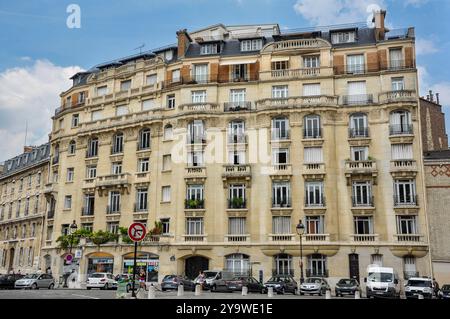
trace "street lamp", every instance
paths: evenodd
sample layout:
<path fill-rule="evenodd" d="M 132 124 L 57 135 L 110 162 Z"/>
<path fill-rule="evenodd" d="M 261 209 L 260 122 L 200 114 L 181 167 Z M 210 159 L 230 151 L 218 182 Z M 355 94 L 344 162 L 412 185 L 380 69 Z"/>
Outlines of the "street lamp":
<path fill-rule="evenodd" d="M 75 220 L 73 220 L 73 222 L 69 227 L 70 242 L 69 255 L 71 255 L 72 251 L 74 238 L 73 234 L 76 232 L 78 227 Z M 63 288 L 68 288 L 68 284 L 67 281 L 69 276 L 66 276 L 64 283 Z M 73 262 L 73 257 L 72 260 Z"/>
<path fill-rule="evenodd" d="M 305 227 L 300 218 L 299 223 L 296 227 L 297 234 L 299 235 L 300 239 L 300 266 L 301 272 L 300 277 L 300 281 L 301 285 L 304 281 L 303 268 L 303 252 L 302 241 L 302 237 L 305 231 Z"/>

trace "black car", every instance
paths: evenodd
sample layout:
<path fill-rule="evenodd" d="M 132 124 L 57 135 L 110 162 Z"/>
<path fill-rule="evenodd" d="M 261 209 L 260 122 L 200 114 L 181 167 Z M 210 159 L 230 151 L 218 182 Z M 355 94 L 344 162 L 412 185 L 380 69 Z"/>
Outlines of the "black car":
<path fill-rule="evenodd" d="M 440 290 L 439 295 L 440 300 L 441 299 L 450 299 L 450 285 L 446 284 L 445 285 L 444 284 Z"/>
<path fill-rule="evenodd" d="M 243 286 L 248 288 L 248 292 L 254 292 L 263 294 L 266 290 L 263 284 L 261 283 L 253 277 L 243 276 L 237 276 L 228 281 L 227 282 L 227 289 L 230 291 L 242 291 Z"/>
<path fill-rule="evenodd" d="M 358 281 L 354 279 L 342 279 L 336 284 L 335 289 L 336 296 L 342 296 L 345 294 L 351 295 L 355 295 L 356 291 L 359 291 L 361 294 L 361 290 Z"/>
<path fill-rule="evenodd" d="M 278 275 L 271 277 L 264 285 L 266 291 L 269 287 L 273 287 L 273 291 L 279 294 L 290 293 L 296 294 L 298 287 L 297 283 L 292 276 L 288 275 Z"/>
<path fill-rule="evenodd" d="M 10 274 L 8 275 L 1 275 L 0 278 L 0 289 L 14 289 L 14 287 L 15 281 L 16 281 L 23 278 L 25 276 L 21 274 Z"/>
<path fill-rule="evenodd" d="M 194 282 L 187 278 L 187 277 L 179 275 L 166 275 L 163 279 L 161 283 L 161 289 L 162 291 L 171 290 L 177 290 L 179 285 L 183 285 L 185 291 L 195 291 L 195 286 Z"/>

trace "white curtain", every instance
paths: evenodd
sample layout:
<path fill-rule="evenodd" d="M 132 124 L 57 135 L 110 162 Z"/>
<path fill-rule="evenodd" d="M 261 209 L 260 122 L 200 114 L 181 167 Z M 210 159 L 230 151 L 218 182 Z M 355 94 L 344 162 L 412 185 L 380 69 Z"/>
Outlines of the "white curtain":
<path fill-rule="evenodd" d="M 291 234 L 291 218 L 286 216 L 276 216 L 278 217 L 273 217 L 273 229 L 272 229 L 274 234 Z"/>
<path fill-rule="evenodd" d="M 246 233 L 245 226 L 246 222 L 246 218 L 229 218 L 229 234 L 232 235 L 242 235 Z"/>
<path fill-rule="evenodd" d="M 314 147 L 312 148 L 305 148 L 304 151 L 304 163 L 323 163 L 323 151 L 321 147 Z"/>
<path fill-rule="evenodd" d="M 348 82 L 348 95 L 363 95 L 367 94 L 366 87 L 366 82 L 364 81 L 359 81 L 355 82 Z"/>
<path fill-rule="evenodd" d="M 303 96 L 316 96 L 321 95 L 321 88 L 320 84 L 304 84 L 303 87 Z"/>
<path fill-rule="evenodd" d="M 413 159 L 413 151 L 412 144 L 395 144 L 393 145 L 392 146 L 392 160 L 408 160 Z"/>
<path fill-rule="evenodd" d="M 150 99 L 142 101 L 142 109 L 145 110 L 149 110 L 154 108 L 155 104 L 155 100 L 153 99 Z"/>

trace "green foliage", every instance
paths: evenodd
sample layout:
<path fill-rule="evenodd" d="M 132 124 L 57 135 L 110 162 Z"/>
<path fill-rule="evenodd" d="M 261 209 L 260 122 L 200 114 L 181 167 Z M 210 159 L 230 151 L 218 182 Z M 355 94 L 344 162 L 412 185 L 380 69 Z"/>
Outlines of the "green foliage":
<path fill-rule="evenodd" d="M 154 228 L 150 230 L 148 234 L 151 236 L 154 236 L 161 235 L 163 230 L 163 226 L 161 222 L 159 221 L 155 221 L 154 226 Z"/>
<path fill-rule="evenodd" d="M 90 240 L 96 245 L 99 246 L 107 243 L 113 241 L 118 241 L 119 236 L 118 234 L 114 234 L 110 232 L 101 230 L 98 231 L 91 234 Z"/>
<path fill-rule="evenodd" d="M 130 238 L 128 234 L 128 228 L 124 227 L 120 227 L 119 230 L 122 240 L 123 243 L 128 244 L 132 244 L 133 242 Z"/>
<path fill-rule="evenodd" d="M 185 207 L 188 209 L 199 209 L 204 207 L 204 200 L 202 199 L 198 200 L 194 199 L 186 199 L 185 202 Z"/>
<path fill-rule="evenodd" d="M 244 204 L 244 199 L 240 197 L 236 197 L 232 199 L 232 202 L 233 208 L 243 208 Z"/>

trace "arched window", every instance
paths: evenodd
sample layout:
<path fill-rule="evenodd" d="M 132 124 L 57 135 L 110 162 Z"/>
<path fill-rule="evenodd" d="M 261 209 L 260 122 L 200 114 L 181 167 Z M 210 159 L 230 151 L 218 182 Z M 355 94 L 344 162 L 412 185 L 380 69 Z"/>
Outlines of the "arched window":
<path fill-rule="evenodd" d="M 87 156 L 88 158 L 93 157 L 97 157 L 98 155 L 98 150 L 99 142 L 97 137 L 93 137 L 95 138 L 91 138 L 88 142 Z"/>
<path fill-rule="evenodd" d="M 150 149 L 151 141 L 151 132 L 149 128 L 143 128 L 139 133 L 138 150 L 143 150 Z"/>
<path fill-rule="evenodd" d="M 349 134 L 350 138 L 354 138 L 367 137 L 369 136 L 369 132 L 368 125 L 367 115 L 363 113 L 355 113 L 350 116 L 350 121 Z"/>
<path fill-rule="evenodd" d="M 274 257 L 274 264 L 273 275 L 289 275 L 293 276 L 294 274 L 293 263 L 293 259 L 291 255 L 285 254 L 279 254 Z"/>
<path fill-rule="evenodd" d="M 171 140 L 173 137 L 173 129 L 172 125 L 169 124 L 165 126 L 164 131 L 164 139 L 167 140 Z"/>
<path fill-rule="evenodd" d="M 321 127 L 320 116 L 318 115 L 309 115 L 304 117 L 304 138 L 307 139 L 317 138 L 321 138 Z"/>
<path fill-rule="evenodd" d="M 308 267 L 307 272 L 306 272 L 308 277 L 328 277 L 327 263 L 327 259 L 325 255 L 317 254 L 313 254 L 308 256 Z"/>
<path fill-rule="evenodd" d="M 113 138 L 112 154 L 118 154 L 123 153 L 123 145 L 124 137 L 123 133 L 118 133 L 114 135 Z"/>
<path fill-rule="evenodd" d="M 396 110 L 398 111 L 393 111 L 390 116 L 390 135 L 396 135 L 413 134 L 413 130 L 411 120 L 411 114 L 409 111 L 403 110 Z"/>
<path fill-rule="evenodd" d="M 69 142 L 68 153 L 72 155 L 73 154 L 75 154 L 76 150 L 76 142 L 73 140 Z"/>
<path fill-rule="evenodd" d="M 226 256 L 226 268 L 225 266 L 226 271 L 232 272 L 236 274 L 247 275 L 249 275 L 250 265 L 250 259 L 248 255 L 240 254 L 234 254 Z"/>

